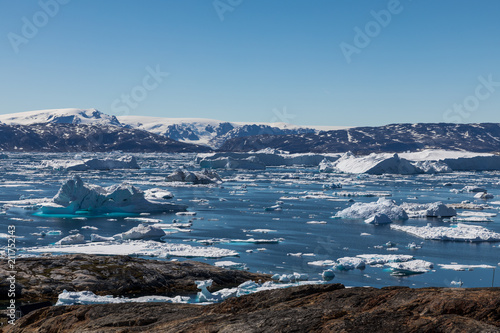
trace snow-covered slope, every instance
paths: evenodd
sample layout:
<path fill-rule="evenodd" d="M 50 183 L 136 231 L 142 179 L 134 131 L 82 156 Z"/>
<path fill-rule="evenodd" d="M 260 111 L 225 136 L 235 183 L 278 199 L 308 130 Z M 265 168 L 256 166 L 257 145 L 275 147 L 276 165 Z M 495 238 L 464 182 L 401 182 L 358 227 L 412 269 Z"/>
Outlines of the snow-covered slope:
<path fill-rule="evenodd" d="M 229 122 L 211 119 L 195 118 L 169 118 L 138 116 L 121 116 L 117 119 L 124 125 L 148 131 L 160 135 L 166 136 L 175 140 L 187 143 L 200 144 L 209 146 L 213 148 L 218 148 L 228 139 L 260 135 L 277 135 L 298 134 L 315 133 L 327 129 L 332 130 L 346 127 L 333 127 L 322 126 L 314 127 L 298 126 L 285 123 L 257 123 Z"/>
<path fill-rule="evenodd" d="M 105 114 L 95 109 L 81 109 L 70 108 L 66 109 L 54 109 L 24 112 L 0 115 L 0 122 L 9 125 L 24 125 L 57 123 L 72 124 L 89 124 L 113 126 L 122 126 L 115 116 Z"/>

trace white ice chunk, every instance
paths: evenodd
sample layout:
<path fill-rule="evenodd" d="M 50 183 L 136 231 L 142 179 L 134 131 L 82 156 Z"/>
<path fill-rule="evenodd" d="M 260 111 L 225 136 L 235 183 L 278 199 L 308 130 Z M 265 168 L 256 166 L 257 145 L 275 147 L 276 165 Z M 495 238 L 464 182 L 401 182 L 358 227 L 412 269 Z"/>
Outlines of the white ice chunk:
<path fill-rule="evenodd" d="M 57 245 L 65 245 L 76 244 L 80 244 L 85 242 L 84 237 L 83 235 L 78 233 L 79 234 L 70 235 L 63 238 L 55 243 Z"/>
<path fill-rule="evenodd" d="M 337 212 L 336 216 L 341 218 L 360 219 L 367 219 L 374 215 L 378 213 L 387 215 L 391 220 L 404 220 L 408 219 L 406 212 L 392 200 L 385 198 L 379 198 L 377 202 L 363 203 L 356 203 L 349 207 L 341 211 Z"/>
<path fill-rule="evenodd" d="M 167 234 L 160 228 L 151 225 L 141 224 L 127 231 L 113 236 L 114 240 L 130 240 L 151 239 L 155 239 L 159 240 L 159 239 Z"/>

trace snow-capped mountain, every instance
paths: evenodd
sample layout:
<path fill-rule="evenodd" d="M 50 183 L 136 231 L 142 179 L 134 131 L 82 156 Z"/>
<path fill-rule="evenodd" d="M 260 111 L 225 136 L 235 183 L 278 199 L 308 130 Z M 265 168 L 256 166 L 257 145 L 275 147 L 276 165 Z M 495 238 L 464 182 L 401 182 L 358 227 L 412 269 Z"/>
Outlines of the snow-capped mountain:
<path fill-rule="evenodd" d="M 228 139 L 258 135 L 280 135 L 314 133 L 324 129 L 336 129 L 345 127 L 309 127 L 297 126 L 285 123 L 252 123 L 230 122 L 217 120 L 196 118 L 172 118 L 137 116 L 120 116 L 108 115 L 95 109 L 54 109 L 24 112 L 0 115 L 0 123 L 11 125 L 56 124 L 115 126 L 138 129 L 162 136 L 181 142 L 208 146 L 212 148 L 218 148 Z"/>
<path fill-rule="evenodd" d="M 209 146 L 213 148 L 218 148 L 227 140 L 233 138 L 267 134 L 272 135 L 297 134 L 314 133 L 319 131 L 315 128 L 295 126 L 284 123 L 274 123 L 270 124 L 262 123 L 251 123 L 229 122 L 209 119 L 193 118 L 169 118 L 134 116 L 121 116 L 117 118 L 121 124 L 136 128 L 141 129 L 179 141 L 189 143 L 200 144 Z"/>
<path fill-rule="evenodd" d="M 417 124 L 394 124 L 376 127 L 361 127 L 296 135 L 267 135 L 228 139 L 219 149 L 223 151 L 255 151 L 266 148 L 272 148 L 297 153 L 313 152 L 318 153 L 334 153 L 351 151 L 358 154 L 368 154 L 374 152 L 396 152 L 417 151 L 425 149 L 435 149 L 458 150 L 478 152 L 500 152 L 500 123 L 465 124 L 443 123 L 419 123 Z"/>
<path fill-rule="evenodd" d="M 0 122 L 9 125 L 21 125 L 44 124 L 86 124 L 114 126 L 122 126 L 115 116 L 105 114 L 95 109 L 80 109 L 70 108 L 68 109 L 54 109 L 24 112 L 0 115 Z"/>

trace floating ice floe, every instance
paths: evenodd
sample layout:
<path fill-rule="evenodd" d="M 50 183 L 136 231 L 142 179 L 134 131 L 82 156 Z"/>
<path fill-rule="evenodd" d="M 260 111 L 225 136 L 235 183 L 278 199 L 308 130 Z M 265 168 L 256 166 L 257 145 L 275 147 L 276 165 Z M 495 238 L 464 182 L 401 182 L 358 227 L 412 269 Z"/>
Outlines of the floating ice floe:
<path fill-rule="evenodd" d="M 435 202 L 433 203 L 424 204 L 414 203 L 404 203 L 400 206 L 405 210 L 409 217 L 413 218 L 432 217 L 438 217 L 438 218 L 455 216 L 457 211 L 453 208 L 446 205 L 441 202 Z"/>
<path fill-rule="evenodd" d="M 380 198 L 377 202 L 363 203 L 356 203 L 349 207 L 343 210 L 336 213 L 337 217 L 349 219 L 367 219 L 378 213 L 379 214 L 384 214 L 392 220 L 404 220 L 408 219 L 406 212 L 392 200 L 384 198 Z"/>
<path fill-rule="evenodd" d="M 244 228 L 243 232 L 254 233 L 268 233 L 277 232 L 277 230 L 267 229 L 259 229 L 245 230 Z"/>
<path fill-rule="evenodd" d="M 162 200 L 171 199 L 175 196 L 169 191 L 157 188 L 151 188 L 153 189 L 148 189 L 144 191 L 144 195 L 147 200 Z"/>
<path fill-rule="evenodd" d="M 433 263 L 423 260 L 417 259 L 415 260 L 411 260 L 403 262 L 399 262 L 385 263 L 386 266 L 390 267 L 391 271 L 391 275 L 404 276 L 408 275 L 425 273 L 433 268 Z"/>
<path fill-rule="evenodd" d="M 389 197 L 393 195 L 390 192 L 380 191 L 358 192 L 360 191 L 356 192 L 340 191 L 342 192 L 334 192 L 334 195 L 338 196 L 349 197 Z"/>
<path fill-rule="evenodd" d="M 394 262 L 405 262 L 411 260 L 413 260 L 414 257 L 411 255 L 393 255 L 371 254 L 360 254 L 362 255 L 357 255 L 356 257 L 361 259 L 368 265 L 377 265 L 389 263 Z"/>
<path fill-rule="evenodd" d="M 327 224 L 327 222 L 325 221 L 310 221 L 306 222 L 306 224 Z"/>
<path fill-rule="evenodd" d="M 262 163 L 257 156 L 250 156 L 246 158 L 239 159 L 228 156 L 229 157 L 221 157 L 213 159 L 204 159 L 200 161 L 200 168 L 217 169 L 221 168 L 226 169 L 234 169 L 257 170 L 265 170 L 266 168 L 265 164 Z"/>
<path fill-rule="evenodd" d="M 150 212 L 169 212 L 182 211 L 186 210 L 187 206 L 163 202 L 147 200 L 141 190 L 129 184 L 125 183 L 104 188 L 96 185 L 85 184 L 79 176 L 73 176 L 75 177 L 65 182 L 54 197 L 51 203 L 46 203 L 42 205 L 41 210 L 43 214 L 74 214 L 77 212 L 107 213 L 112 212 L 135 213 Z"/>
<path fill-rule="evenodd" d="M 481 192 L 487 192 L 487 190 L 481 187 L 474 185 L 467 185 L 461 190 L 464 192 L 470 192 L 474 193 Z"/>
<path fill-rule="evenodd" d="M 127 169 L 140 169 L 136 159 L 134 156 L 125 156 L 115 159 L 100 159 L 96 158 L 84 160 L 56 161 L 43 161 L 42 164 L 43 166 L 52 168 L 57 170 L 76 171 L 99 170 Z"/>
<path fill-rule="evenodd" d="M 489 242 L 500 241 L 500 233 L 497 233 L 481 226 L 470 225 L 466 224 L 458 223 L 459 224 L 447 227 L 434 227 L 430 225 L 419 227 L 413 226 L 391 225 L 391 229 L 402 231 L 424 239 L 434 240 L 457 241 L 484 242 L 491 241 Z"/>
<path fill-rule="evenodd" d="M 116 239 L 113 237 L 107 237 L 101 236 L 97 234 L 91 234 L 91 242 L 104 242 L 113 241 Z"/>
<path fill-rule="evenodd" d="M 75 235 L 70 235 L 63 238 L 55 243 L 57 245 L 65 245 L 76 244 L 80 244 L 85 242 L 84 237 L 82 234 L 73 234 Z"/>
<path fill-rule="evenodd" d="M 323 271 L 321 275 L 323 279 L 323 280 L 327 281 L 331 281 L 334 277 L 335 279 L 335 274 L 333 270 L 332 269 L 328 269 L 324 271 Z"/>
<path fill-rule="evenodd" d="M 141 224 L 127 231 L 113 236 L 114 240 L 136 240 L 145 239 L 158 240 L 167 234 L 160 228 L 151 225 Z"/>
<path fill-rule="evenodd" d="M 78 253 L 87 254 L 110 255 L 129 255 L 168 258 L 172 257 L 201 258 L 220 258 L 237 256 L 238 252 L 231 250 L 214 247 L 198 246 L 192 246 L 184 244 L 168 243 L 162 243 L 154 241 L 134 240 L 119 242 L 99 242 L 83 244 L 69 245 L 48 246 L 25 248 L 25 251 L 29 253 Z"/>
<path fill-rule="evenodd" d="M 218 261 L 214 263 L 214 266 L 228 269 L 237 270 L 248 270 L 248 268 L 246 264 L 244 263 L 238 263 L 231 261 Z"/>
<path fill-rule="evenodd" d="M 166 177 L 166 181 L 171 182 L 176 182 L 191 183 L 196 185 L 203 184 L 203 185 L 210 184 L 215 184 L 223 182 L 220 176 L 216 172 L 206 169 L 202 171 L 188 171 L 178 170 L 170 174 Z"/>
<path fill-rule="evenodd" d="M 137 222 L 146 223 L 160 223 L 163 221 L 160 219 L 149 218 L 141 217 L 125 217 L 124 220 L 137 221 Z"/>
<path fill-rule="evenodd" d="M 477 265 L 473 265 L 453 264 L 438 264 L 441 269 L 453 270 L 458 271 L 471 271 L 477 268 L 482 269 L 494 269 L 497 267 L 496 266 L 481 264 Z"/>
<path fill-rule="evenodd" d="M 476 223 L 493 222 L 493 220 L 485 216 L 456 216 L 458 217 L 453 217 L 448 220 L 451 222 L 467 222 Z"/>
<path fill-rule="evenodd" d="M 145 296 L 136 298 L 114 297 L 111 295 L 99 296 L 90 291 L 69 292 L 65 290 L 60 294 L 59 294 L 56 306 L 69 305 L 80 305 L 103 304 L 131 303 L 140 302 L 154 302 L 177 303 L 188 303 L 191 297 L 181 296 L 170 297 L 162 296 Z"/>

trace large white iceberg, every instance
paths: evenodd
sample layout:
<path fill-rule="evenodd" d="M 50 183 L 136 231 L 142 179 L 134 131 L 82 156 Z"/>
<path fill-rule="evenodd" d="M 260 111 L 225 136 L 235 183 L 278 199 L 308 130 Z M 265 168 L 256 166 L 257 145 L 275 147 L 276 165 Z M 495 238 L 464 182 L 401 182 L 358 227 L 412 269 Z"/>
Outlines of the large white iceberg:
<path fill-rule="evenodd" d="M 392 220 L 404 220 L 408 219 L 408 215 L 406 213 L 401 207 L 396 204 L 394 200 L 389 199 L 385 198 L 379 198 L 377 202 L 363 203 L 356 203 L 349 207 L 343 210 L 336 213 L 336 217 L 351 219 L 362 219 L 366 220 L 377 214 L 384 214 Z"/>
<path fill-rule="evenodd" d="M 366 156 L 355 156 L 350 151 L 341 156 L 338 160 L 331 162 L 323 161 L 320 167 L 320 171 L 325 171 L 345 173 L 358 174 L 366 173 L 379 175 L 382 174 L 416 174 L 424 172 L 415 166 L 407 160 L 399 157 L 398 154 L 391 154 L 385 153 L 379 154 L 373 153 Z"/>
<path fill-rule="evenodd" d="M 187 207 L 184 205 L 180 205 L 159 201 L 147 200 L 141 190 L 129 184 L 125 183 L 104 188 L 96 185 L 85 184 L 80 177 L 74 176 L 73 178 L 65 182 L 54 197 L 52 203 L 44 204 L 41 209 L 43 214 L 73 214 L 79 211 L 84 211 L 98 214 L 102 213 L 117 212 L 133 213 L 152 212 L 168 212 L 185 211 Z"/>
<path fill-rule="evenodd" d="M 495 241 L 500 241 L 500 234 L 483 227 L 459 223 L 449 227 L 434 227 L 430 225 L 419 227 L 413 226 L 391 225 L 391 229 L 396 230 L 403 231 L 413 235 L 424 239 L 435 240 L 462 241 L 476 242 Z"/>
<path fill-rule="evenodd" d="M 42 164 L 47 167 L 50 167 L 57 170 L 77 171 L 98 170 L 128 169 L 140 169 L 136 159 L 134 156 L 125 156 L 115 159 L 110 158 L 104 159 L 95 158 L 86 160 L 56 161 L 44 161 Z"/>

